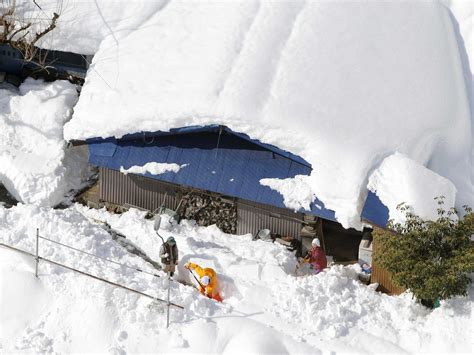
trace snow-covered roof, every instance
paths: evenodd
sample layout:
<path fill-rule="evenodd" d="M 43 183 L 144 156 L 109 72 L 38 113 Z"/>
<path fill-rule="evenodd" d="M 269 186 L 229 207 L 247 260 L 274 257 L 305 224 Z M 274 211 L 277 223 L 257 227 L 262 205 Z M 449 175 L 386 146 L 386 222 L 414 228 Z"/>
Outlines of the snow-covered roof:
<path fill-rule="evenodd" d="M 93 139 L 87 140 L 89 147 L 89 160 L 92 165 L 128 172 L 142 174 L 150 178 L 218 193 L 280 208 L 285 208 L 285 202 L 280 194 L 260 180 L 274 179 L 278 180 L 310 175 L 312 167 L 301 158 L 270 145 L 260 143 L 225 127 L 208 126 L 206 127 L 190 127 L 164 132 L 151 132 L 124 136 L 120 139 Z M 304 212 L 335 221 L 334 211 L 328 210 L 319 200 L 315 199 L 304 208 Z M 156 167 L 155 172 L 146 167 Z"/>
<path fill-rule="evenodd" d="M 473 202 L 470 113 L 461 55 L 463 49 L 448 9 L 436 2 L 415 1 L 405 2 L 347 2 L 311 1 L 278 2 L 262 1 L 202 2 L 172 1 L 165 4 L 137 6 L 133 1 L 125 18 L 105 5 L 101 15 L 108 11 L 110 16 L 99 16 L 96 4 L 88 11 L 92 21 L 102 21 L 104 33 L 72 119 L 65 127 L 65 139 L 117 136 L 135 132 L 164 130 L 191 125 L 221 124 L 265 143 L 272 144 L 302 157 L 313 166 L 314 174 L 302 180 L 284 183 L 303 186 L 301 198 L 317 196 L 332 210 L 343 225 L 360 227 L 359 217 L 366 195 L 368 176 L 386 156 L 398 151 L 452 181 L 458 190 L 457 205 Z"/>

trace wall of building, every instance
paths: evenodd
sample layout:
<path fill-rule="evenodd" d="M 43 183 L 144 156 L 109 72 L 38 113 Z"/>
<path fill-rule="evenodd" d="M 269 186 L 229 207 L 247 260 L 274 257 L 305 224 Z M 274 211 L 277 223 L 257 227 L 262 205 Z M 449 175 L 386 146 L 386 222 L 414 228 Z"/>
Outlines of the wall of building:
<path fill-rule="evenodd" d="M 272 233 L 276 233 L 282 236 L 291 236 L 300 239 L 303 218 L 303 214 L 299 213 L 295 213 L 291 211 L 271 206 L 257 204 L 252 202 L 239 200 L 237 204 L 238 221 L 237 228 L 237 234 L 245 234 L 250 233 L 254 236 L 260 229 L 270 229 Z"/>
<path fill-rule="evenodd" d="M 173 210 L 177 208 L 181 198 L 191 189 L 133 174 L 126 175 L 115 170 L 101 167 L 99 171 L 99 197 L 101 201 L 125 207 L 137 207 L 151 211 L 154 211 L 162 205 Z M 245 234 L 250 233 L 254 236 L 259 230 L 267 228 L 277 234 L 299 238 L 302 226 L 303 214 L 280 208 L 259 204 L 244 200 L 228 199 L 237 203 L 237 234 Z"/>
<path fill-rule="evenodd" d="M 106 202 L 127 207 L 139 207 L 153 212 L 162 205 L 173 210 L 177 208 L 180 198 L 180 190 L 178 186 L 166 183 L 140 176 L 131 174 L 126 175 L 118 171 L 100 167 L 99 173 L 99 190 L 100 200 Z"/>

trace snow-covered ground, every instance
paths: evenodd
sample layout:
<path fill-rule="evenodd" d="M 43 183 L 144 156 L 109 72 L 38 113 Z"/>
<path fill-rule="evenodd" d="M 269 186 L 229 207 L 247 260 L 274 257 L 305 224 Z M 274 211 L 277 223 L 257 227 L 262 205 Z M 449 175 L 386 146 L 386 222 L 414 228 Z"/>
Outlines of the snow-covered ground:
<path fill-rule="evenodd" d="M 357 281 L 358 266 L 335 266 L 316 276 L 295 277 L 295 257 L 282 246 L 262 241 L 252 241 L 250 235 L 238 236 L 224 234 L 215 227 L 199 227 L 185 220 L 181 225 L 170 224 L 164 217 L 160 234 L 165 238 L 172 235 L 176 238 L 180 253 L 178 280 L 190 281 L 183 264 L 190 260 L 215 269 L 219 276 L 225 301 L 221 304 L 203 297 L 190 286 L 172 281 L 171 300 L 184 306 L 184 310 L 172 309 L 170 329 L 166 329 L 166 316 L 161 307 L 152 304 L 151 300 L 42 262 L 38 281 L 34 276 L 34 259 L 0 247 L 0 277 L 2 288 L 0 295 L 0 348 L 2 352 L 109 352 L 115 354 L 134 352 L 177 353 L 307 353 L 354 352 L 367 353 L 396 352 L 472 352 L 472 306 L 474 301 L 472 289 L 469 298 L 449 300 L 431 312 L 413 301 L 409 294 L 393 297 L 379 293 Z M 91 210 L 77 204 L 63 211 L 18 204 L 11 209 L 0 208 L 0 241 L 34 253 L 36 227 L 47 237 L 103 257 L 161 275 L 142 259 L 129 253 L 116 242 L 92 220 L 105 220 L 156 261 L 160 242 L 153 230 L 153 221 L 144 219 L 144 212 L 133 210 L 121 215 L 112 215 L 102 210 Z M 40 255 L 162 298 L 166 298 L 166 281 L 105 262 L 40 240 Z"/>

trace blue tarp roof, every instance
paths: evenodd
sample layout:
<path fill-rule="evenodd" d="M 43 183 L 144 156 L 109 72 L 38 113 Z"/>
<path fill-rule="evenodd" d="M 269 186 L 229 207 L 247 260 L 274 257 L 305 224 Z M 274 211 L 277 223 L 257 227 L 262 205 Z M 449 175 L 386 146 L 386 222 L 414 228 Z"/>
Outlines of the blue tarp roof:
<path fill-rule="evenodd" d="M 165 163 L 188 164 L 177 173 L 170 172 L 158 175 L 143 174 L 150 178 L 215 192 L 259 203 L 285 208 L 282 196 L 277 192 L 259 183 L 262 178 L 289 178 L 299 175 L 310 175 L 312 169 L 310 164 L 300 157 L 271 145 L 254 140 L 243 134 L 234 132 L 225 126 L 212 125 L 210 126 L 198 126 L 174 129 L 167 132 L 143 132 L 124 136 L 119 139 L 111 138 L 95 138 L 87 140 L 90 154 L 89 160 L 92 165 L 118 170 L 122 167 L 126 169 L 136 165 L 141 166 L 149 162 Z M 316 199 L 307 213 L 331 220 L 336 221 L 334 211 L 325 208 L 323 203 Z M 377 212 L 380 207 L 370 197 L 367 221 L 374 216 L 381 222 L 381 214 Z"/>

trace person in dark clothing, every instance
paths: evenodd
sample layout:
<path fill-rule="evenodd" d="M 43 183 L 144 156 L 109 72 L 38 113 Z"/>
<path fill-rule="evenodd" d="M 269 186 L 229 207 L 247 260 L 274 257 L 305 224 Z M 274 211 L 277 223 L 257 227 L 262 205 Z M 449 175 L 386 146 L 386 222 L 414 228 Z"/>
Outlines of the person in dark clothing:
<path fill-rule="evenodd" d="M 159 253 L 163 267 L 163 269 L 166 273 L 170 273 L 170 276 L 173 276 L 178 262 L 178 250 L 175 239 L 173 237 L 169 237 L 166 242 L 162 244 L 161 248 Z"/>

